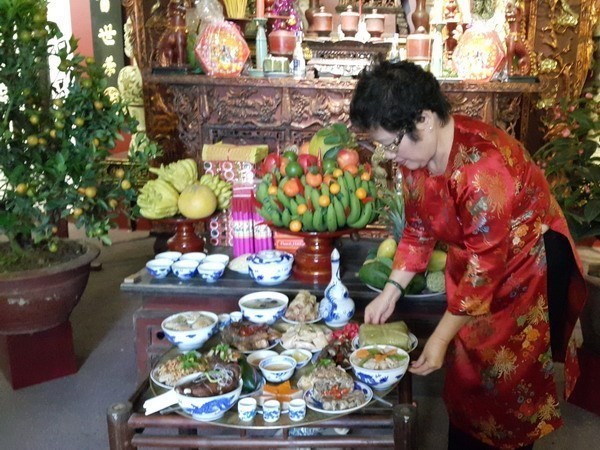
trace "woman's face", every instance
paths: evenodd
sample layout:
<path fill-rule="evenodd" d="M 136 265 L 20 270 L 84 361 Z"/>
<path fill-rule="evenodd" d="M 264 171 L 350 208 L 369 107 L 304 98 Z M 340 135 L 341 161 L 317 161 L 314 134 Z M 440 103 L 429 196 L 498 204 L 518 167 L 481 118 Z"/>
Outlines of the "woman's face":
<path fill-rule="evenodd" d="M 424 133 L 421 127 L 417 126 L 417 130 L 414 133 L 418 139 L 417 141 L 413 140 L 410 136 L 401 132 L 397 133 L 390 132 L 380 127 L 371 131 L 371 137 L 376 141 L 385 147 L 384 154 L 387 160 L 394 161 L 410 170 L 414 170 L 426 167 L 435 154 L 436 145 L 430 138 L 432 133 Z"/>

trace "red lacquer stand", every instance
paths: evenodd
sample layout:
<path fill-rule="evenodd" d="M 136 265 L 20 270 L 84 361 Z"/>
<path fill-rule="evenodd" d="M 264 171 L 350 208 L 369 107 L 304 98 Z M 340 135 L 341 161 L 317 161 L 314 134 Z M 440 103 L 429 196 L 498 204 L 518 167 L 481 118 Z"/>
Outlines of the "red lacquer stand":
<path fill-rule="evenodd" d="M 204 239 L 197 234 L 195 228 L 197 223 L 210 221 L 210 217 L 202 219 L 190 219 L 182 217 L 160 219 L 159 222 L 175 226 L 176 231 L 174 235 L 168 239 L 167 244 L 168 249 L 172 251 L 178 251 L 183 253 L 194 252 L 203 252 L 205 245 Z"/>
<path fill-rule="evenodd" d="M 51 329 L 30 334 L 0 335 L 0 368 L 14 389 L 18 389 L 76 373 L 78 369 L 73 344 L 71 323 L 67 321 L 62 324 Z"/>
<path fill-rule="evenodd" d="M 320 284 L 327 284 L 331 279 L 331 254 L 334 248 L 334 241 L 341 236 L 352 233 L 357 230 L 349 229 L 342 229 L 331 232 L 301 232 L 291 233 L 288 229 L 274 228 L 276 231 L 301 236 L 304 240 L 304 246 L 299 248 L 296 252 L 294 257 L 293 274 L 295 278 L 305 283 Z"/>

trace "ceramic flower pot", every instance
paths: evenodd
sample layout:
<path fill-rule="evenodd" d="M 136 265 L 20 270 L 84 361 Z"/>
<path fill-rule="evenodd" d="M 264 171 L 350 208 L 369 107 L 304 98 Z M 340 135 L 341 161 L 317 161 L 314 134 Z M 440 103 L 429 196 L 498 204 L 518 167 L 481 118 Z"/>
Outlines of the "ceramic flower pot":
<path fill-rule="evenodd" d="M 82 243 L 85 249 L 83 253 L 70 261 L 51 267 L 43 269 L 0 274 L 0 334 L 26 334 L 39 332 L 53 328 L 67 321 L 73 309 L 79 301 L 86 287 L 90 271 L 90 264 L 98 255 L 100 251 L 98 247 L 88 243 Z"/>

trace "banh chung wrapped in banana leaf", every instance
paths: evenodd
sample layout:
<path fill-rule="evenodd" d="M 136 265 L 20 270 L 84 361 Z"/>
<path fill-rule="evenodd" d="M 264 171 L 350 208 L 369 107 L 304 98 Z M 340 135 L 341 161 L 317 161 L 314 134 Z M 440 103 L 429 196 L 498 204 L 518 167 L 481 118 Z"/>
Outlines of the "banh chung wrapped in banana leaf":
<path fill-rule="evenodd" d="M 359 331 L 359 341 L 361 346 L 374 345 L 390 345 L 398 347 L 404 350 L 409 350 L 409 329 L 404 321 L 393 322 L 384 324 L 361 324 Z"/>

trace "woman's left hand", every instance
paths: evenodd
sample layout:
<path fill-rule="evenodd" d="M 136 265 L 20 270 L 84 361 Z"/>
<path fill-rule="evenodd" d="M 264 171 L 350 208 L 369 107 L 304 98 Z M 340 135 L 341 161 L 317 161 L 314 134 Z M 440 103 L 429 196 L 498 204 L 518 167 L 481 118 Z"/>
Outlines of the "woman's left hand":
<path fill-rule="evenodd" d="M 426 343 L 422 353 L 417 360 L 412 362 L 409 371 L 414 374 L 419 375 L 427 375 L 441 368 L 443 364 L 448 345 L 448 342 L 436 337 L 434 334 Z"/>

